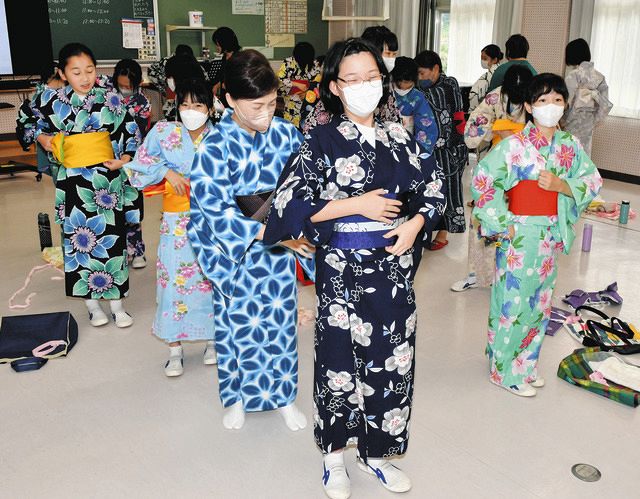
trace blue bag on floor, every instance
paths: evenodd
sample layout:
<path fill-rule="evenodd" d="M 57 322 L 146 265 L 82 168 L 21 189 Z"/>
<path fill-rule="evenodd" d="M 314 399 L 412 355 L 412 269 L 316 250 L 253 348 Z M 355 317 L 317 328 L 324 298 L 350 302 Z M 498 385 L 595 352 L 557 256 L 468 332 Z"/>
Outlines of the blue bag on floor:
<path fill-rule="evenodd" d="M 50 313 L 3 317 L 0 329 L 0 364 L 10 362 L 13 369 L 17 372 L 36 370 L 43 366 L 50 359 L 66 355 L 77 342 L 78 334 L 78 326 L 70 312 Z"/>

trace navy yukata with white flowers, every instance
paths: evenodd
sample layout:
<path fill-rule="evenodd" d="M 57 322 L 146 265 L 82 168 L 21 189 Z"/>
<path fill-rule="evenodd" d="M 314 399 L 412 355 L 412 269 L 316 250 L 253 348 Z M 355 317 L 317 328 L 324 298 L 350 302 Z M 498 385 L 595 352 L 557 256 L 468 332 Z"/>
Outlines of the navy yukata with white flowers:
<path fill-rule="evenodd" d="M 111 171 L 99 164 L 81 168 L 66 168 L 60 164 L 54 173 L 56 180 L 56 222 L 62 224 L 64 233 L 65 288 L 67 296 L 89 299 L 120 299 L 128 294 L 128 277 L 126 231 L 126 223 L 139 223 L 139 211 L 132 206 L 138 195 L 138 191 L 129 185 L 124 170 Z M 140 131 L 133 118 L 122 104 L 120 95 L 113 89 L 103 85 L 100 79 L 86 96 L 82 97 L 74 92 L 70 85 L 57 89 L 47 88 L 32 100 L 30 120 L 35 127 L 34 138 L 42 134 L 56 134 L 61 131 L 67 135 L 80 133 L 109 132 L 115 157 L 119 158 L 125 152 L 133 157 L 141 139 Z"/>
<path fill-rule="evenodd" d="M 245 412 L 271 410 L 294 403 L 297 393 L 298 369 L 297 342 L 297 294 L 294 252 L 282 246 L 266 244 L 255 239 L 264 224 L 244 215 L 237 205 L 236 197 L 273 191 L 289 156 L 297 150 L 303 137 L 293 125 L 280 118 L 274 118 L 267 131 L 253 136 L 239 126 L 232 118 L 233 110 L 227 108 L 221 120 L 199 145 L 190 173 L 191 209 L 188 234 L 202 271 L 213 286 L 214 323 L 220 397 L 223 406 L 228 407 L 241 400 Z M 312 273 L 312 260 L 301 258 L 301 263 Z"/>
<path fill-rule="evenodd" d="M 445 196 L 442 171 L 399 123 L 375 121 L 375 147 L 369 144 L 353 122 L 343 115 L 334 117 L 329 124 L 316 127 L 307 135 L 298 153 L 291 157 L 281 177 L 267 225 L 265 239 L 267 243 L 304 236 L 316 246 L 316 287 L 318 310 L 315 335 L 314 400 L 314 430 L 316 443 L 325 454 L 341 448 L 356 440 L 361 459 L 402 454 L 406 451 L 413 392 L 415 331 L 417 318 L 413 282 L 425 240 L 419 235 L 413 248 L 401 256 L 392 256 L 383 248 L 340 249 L 334 243 L 339 223 L 335 220 L 312 224 L 310 218 L 332 200 L 358 196 L 375 189 L 384 188 L 403 202 L 401 217 L 412 217 L 420 212 L 425 218 L 425 231 L 430 232 L 445 211 Z"/>

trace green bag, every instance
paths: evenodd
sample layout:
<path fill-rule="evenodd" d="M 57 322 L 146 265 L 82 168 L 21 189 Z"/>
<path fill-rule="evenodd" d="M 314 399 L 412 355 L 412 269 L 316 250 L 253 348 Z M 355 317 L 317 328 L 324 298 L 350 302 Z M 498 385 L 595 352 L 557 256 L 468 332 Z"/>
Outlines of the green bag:
<path fill-rule="evenodd" d="M 640 392 L 634 390 L 614 383 L 607 380 L 608 386 L 591 379 L 590 376 L 593 372 L 588 363 L 590 361 L 604 361 L 605 359 L 614 355 L 613 353 L 602 351 L 598 348 L 582 348 L 576 350 L 570 355 L 564 358 L 560 363 L 557 374 L 562 379 L 572 384 L 602 396 L 632 407 L 637 407 L 640 403 Z"/>

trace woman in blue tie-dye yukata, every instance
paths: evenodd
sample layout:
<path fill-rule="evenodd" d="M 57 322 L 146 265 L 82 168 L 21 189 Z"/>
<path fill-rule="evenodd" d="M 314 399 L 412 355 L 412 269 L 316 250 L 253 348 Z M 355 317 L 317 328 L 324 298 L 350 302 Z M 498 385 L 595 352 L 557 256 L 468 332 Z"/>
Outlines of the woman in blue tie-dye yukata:
<path fill-rule="evenodd" d="M 253 49 L 235 53 L 226 63 L 225 86 L 231 109 L 226 110 L 221 120 L 199 146 L 191 171 L 191 217 L 188 233 L 201 268 L 213 286 L 215 340 L 217 349 L 220 399 L 226 409 L 222 424 L 229 429 L 240 429 L 244 423 L 245 412 L 279 409 L 288 427 L 294 431 L 306 427 L 306 419 L 294 404 L 297 393 L 297 293 L 295 267 L 295 253 L 299 254 L 308 271 L 312 272 L 311 247 L 303 241 L 291 241 L 272 246 L 263 243 L 264 220 L 269 204 L 269 193 L 275 189 L 277 181 L 289 156 L 298 149 L 303 137 L 291 123 L 273 117 L 279 82 L 265 57 Z M 248 212 L 252 204 L 256 209 Z"/>

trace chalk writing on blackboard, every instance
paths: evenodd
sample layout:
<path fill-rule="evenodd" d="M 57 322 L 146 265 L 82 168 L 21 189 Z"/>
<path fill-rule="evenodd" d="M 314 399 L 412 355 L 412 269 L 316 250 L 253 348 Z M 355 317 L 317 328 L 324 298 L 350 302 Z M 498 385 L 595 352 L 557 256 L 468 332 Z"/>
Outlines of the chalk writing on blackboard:
<path fill-rule="evenodd" d="M 151 3 L 145 0 L 133 0 L 133 18 L 153 18 L 154 16 Z"/>

